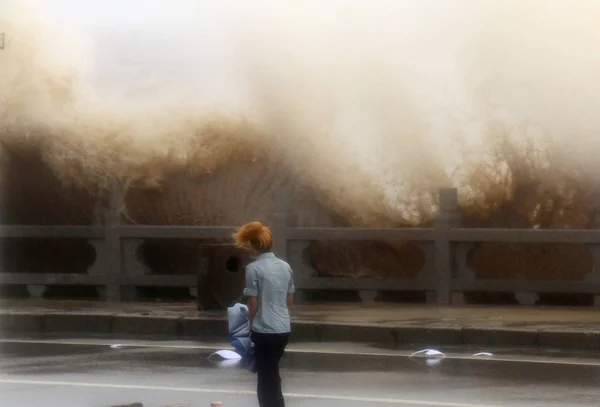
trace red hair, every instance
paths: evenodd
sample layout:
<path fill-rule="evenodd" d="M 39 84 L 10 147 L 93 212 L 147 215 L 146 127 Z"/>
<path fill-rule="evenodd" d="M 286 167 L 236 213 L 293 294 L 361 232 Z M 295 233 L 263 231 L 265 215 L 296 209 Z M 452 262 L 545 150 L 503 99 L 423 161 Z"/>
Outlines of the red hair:
<path fill-rule="evenodd" d="M 235 244 L 239 247 L 251 247 L 258 252 L 263 253 L 271 251 L 273 246 L 273 239 L 270 229 L 259 222 L 252 222 L 242 226 L 233 236 Z"/>

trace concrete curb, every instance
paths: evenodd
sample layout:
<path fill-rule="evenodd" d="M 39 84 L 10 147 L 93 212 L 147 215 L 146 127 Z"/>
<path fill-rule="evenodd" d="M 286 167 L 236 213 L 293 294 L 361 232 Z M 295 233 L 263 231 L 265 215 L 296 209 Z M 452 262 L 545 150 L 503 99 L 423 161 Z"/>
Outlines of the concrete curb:
<path fill-rule="evenodd" d="M 294 321 L 291 341 L 296 343 L 307 342 L 349 342 L 367 344 L 382 347 L 394 348 L 409 345 L 544 348 L 578 350 L 600 350 L 600 328 L 592 328 L 587 329 L 563 327 L 558 328 L 470 326 L 436 324 L 395 326 Z M 99 335 L 108 335 L 120 338 L 141 338 L 186 339 L 209 341 L 227 339 L 228 327 L 225 317 L 179 316 L 157 316 L 137 314 L 110 313 L 58 312 L 0 312 L 0 335 L 4 337 L 34 336 L 50 334 L 58 334 L 62 336 Z"/>

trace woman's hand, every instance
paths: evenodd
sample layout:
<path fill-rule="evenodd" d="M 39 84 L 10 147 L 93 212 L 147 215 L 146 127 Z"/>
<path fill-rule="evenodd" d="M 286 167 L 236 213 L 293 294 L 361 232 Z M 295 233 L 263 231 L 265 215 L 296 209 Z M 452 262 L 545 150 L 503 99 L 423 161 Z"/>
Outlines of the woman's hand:
<path fill-rule="evenodd" d="M 248 297 L 248 302 L 247 304 L 249 312 L 249 318 L 250 330 L 252 330 L 253 322 L 255 316 L 257 311 L 257 297 L 251 296 L 253 297 Z"/>

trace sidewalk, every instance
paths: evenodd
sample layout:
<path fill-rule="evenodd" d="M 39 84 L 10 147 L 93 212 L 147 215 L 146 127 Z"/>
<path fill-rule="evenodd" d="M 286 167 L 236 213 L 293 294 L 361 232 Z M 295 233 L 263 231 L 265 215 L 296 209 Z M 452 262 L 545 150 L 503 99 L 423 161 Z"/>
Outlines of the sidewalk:
<path fill-rule="evenodd" d="M 389 348 L 412 346 L 478 346 L 600 350 L 600 310 L 591 308 L 471 307 L 438 308 L 423 305 L 373 304 L 305 304 L 293 306 L 293 342 L 355 342 Z M 65 301 L 18 301 L 2 300 L 0 304 L 0 334 L 5 337 L 49 335 L 80 336 L 111 336 L 121 338 L 156 337 L 174 339 L 192 339 L 206 341 L 227 339 L 226 312 L 197 312 L 193 303 L 117 303 Z"/>

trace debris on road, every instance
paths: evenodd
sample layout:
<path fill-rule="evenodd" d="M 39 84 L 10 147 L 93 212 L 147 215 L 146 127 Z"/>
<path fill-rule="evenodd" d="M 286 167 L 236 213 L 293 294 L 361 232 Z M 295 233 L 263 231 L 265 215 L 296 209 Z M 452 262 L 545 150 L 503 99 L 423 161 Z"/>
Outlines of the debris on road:
<path fill-rule="evenodd" d="M 491 353 L 487 352 L 482 352 L 472 355 L 475 357 L 490 357 L 495 356 Z"/>
<path fill-rule="evenodd" d="M 433 367 L 439 365 L 446 356 L 445 354 L 437 350 L 433 349 L 426 349 L 412 353 L 409 358 L 414 361 L 416 361 L 412 358 L 416 358 L 420 359 L 424 358 L 426 366 Z"/>
<path fill-rule="evenodd" d="M 423 349 L 425 350 L 417 351 L 410 355 L 411 358 L 417 356 L 423 355 L 427 356 L 431 356 L 441 358 L 445 357 L 445 354 L 437 350 L 433 349 Z"/>

